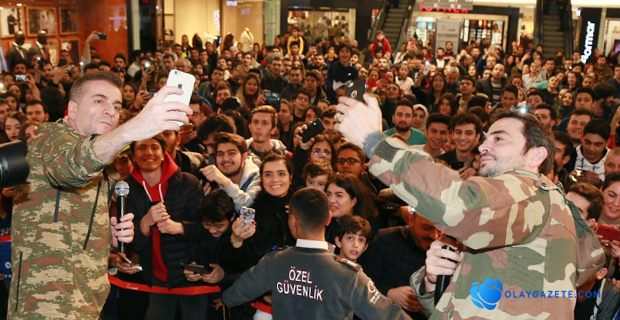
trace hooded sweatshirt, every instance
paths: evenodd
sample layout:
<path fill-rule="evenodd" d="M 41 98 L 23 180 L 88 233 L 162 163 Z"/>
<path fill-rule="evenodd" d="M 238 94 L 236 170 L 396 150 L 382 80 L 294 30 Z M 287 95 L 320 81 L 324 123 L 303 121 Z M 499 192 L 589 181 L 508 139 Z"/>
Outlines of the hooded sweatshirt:
<path fill-rule="evenodd" d="M 162 202 L 167 192 L 168 185 L 168 181 L 179 169 L 178 167 L 171 157 L 166 153 L 164 153 L 164 159 L 159 170 L 163 171 L 159 182 L 152 186 L 145 181 L 140 171 L 137 167 L 134 167 L 131 173 L 132 177 L 140 184 L 141 184 L 149 197 L 150 201 L 154 204 Z M 168 282 L 167 268 L 164 262 L 161 250 L 161 233 L 155 224 L 151 228 L 152 257 L 153 275 L 162 282 Z"/>

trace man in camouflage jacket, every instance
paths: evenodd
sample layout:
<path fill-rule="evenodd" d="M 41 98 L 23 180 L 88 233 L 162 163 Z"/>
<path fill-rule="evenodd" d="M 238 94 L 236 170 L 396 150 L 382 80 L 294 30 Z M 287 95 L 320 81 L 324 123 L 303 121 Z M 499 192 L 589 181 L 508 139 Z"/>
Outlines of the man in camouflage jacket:
<path fill-rule="evenodd" d="M 102 170 L 124 146 L 136 139 L 144 139 L 167 129 L 178 129 L 180 124 L 188 122 L 187 114 L 192 110 L 178 103 L 163 103 L 164 98 L 169 94 L 179 94 L 181 89 L 166 87 L 151 101 L 140 114 L 116 130 L 121 102 L 120 83 L 116 75 L 108 72 L 98 72 L 82 76 L 73 86 L 66 116 L 61 122 L 41 124 L 37 137 L 30 143 L 27 158 L 31 168 L 27 186 L 21 189 L 16 196 L 12 226 L 13 246 L 12 261 L 14 268 L 9 300 L 9 319 L 98 319 L 109 289 L 106 273 L 110 244 L 118 241 L 129 242 L 133 239 L 133 215 L 128 214 L 117 223 L 116 218 L 108 219 L 109 184 Z"/>
<path fill-rule="evenodd" d="M 467 246 L 463 261 L 458 267 L 430 319 L 572 319 L 577 287 L 593 275 L 604 262 L 603 251 L 593 233 L 578 214 L 573 214 L 563 194 L 543 173 L 549 170 L 553 156 L 553 144 L 533 116 L 510 113 L 498 119 L 490 128 L 485 141 L 480 147 L 482 176 L 462 180 L 456 172 L 432 162 L 432 158 L 424 152 L 410 148 L 398 140 L 385 137 L 379 133 L 381 114 L 374 97 L 365 95 L 367 105 L 349 98 L 343 98 L 337 108 L 342 113 L 340 129 L 344 136 L 355 144 L 362 145 L 371 157 L 370 171 L 392 189 L 394 193 L 431 221 L 441 230 Z"/>

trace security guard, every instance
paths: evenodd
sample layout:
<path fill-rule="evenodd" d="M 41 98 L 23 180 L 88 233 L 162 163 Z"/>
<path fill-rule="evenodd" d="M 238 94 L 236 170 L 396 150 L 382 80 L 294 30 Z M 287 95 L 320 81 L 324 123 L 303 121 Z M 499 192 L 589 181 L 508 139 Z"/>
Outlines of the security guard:
<path fill-rule="evenodd" d="M 353 313 L 363 319 L 411 319 L 406 313 L 379 292 L 370 278 L 363 273 L 358 265 L 345 259 L 340 260 L 332 253 L 328 251 L 328 245 L 324 238 L 325 228 L 331 220 L 326 196 L 322 191 L 307 188 L 296 191 L 290 202 L 289 227 L 293 235 L 297 240 L 296 246 L 271 253 L 262 258 L 257 265 L 244 273 L 223 295 L 224 304 L 230 307 L 239 305 L 271 292 L 272 298 L 272 314 L 274 319 L 352 319 Z"/>

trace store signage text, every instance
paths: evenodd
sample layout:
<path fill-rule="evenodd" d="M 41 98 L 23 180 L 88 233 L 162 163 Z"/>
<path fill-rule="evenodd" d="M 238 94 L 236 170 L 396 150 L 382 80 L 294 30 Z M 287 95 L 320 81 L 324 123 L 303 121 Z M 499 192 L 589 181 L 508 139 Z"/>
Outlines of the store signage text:
<path fill-rule="evenodd" d="M 586 33 L 585 38 L 584 45 L 584 49 L 583 53 L 581 57 L 581 61 L 585 64 L 588 60 L 592 53 L 592 50 L 596 28 L 596 24 L 590 21 L 587 21 Z"/>
<path fill-rule="evenodd" d="M 443 7 L 445 8 L 437 7 L 436 6 L 430 7 L 424 6 L 424 4 L 420 3 L 420 10 L 426 12 L 432 12 L 432 11 L 436 12 L 455 13 L 467 13 L 470 11 L 466 9 L 451 8 L 449 8 Z"/>

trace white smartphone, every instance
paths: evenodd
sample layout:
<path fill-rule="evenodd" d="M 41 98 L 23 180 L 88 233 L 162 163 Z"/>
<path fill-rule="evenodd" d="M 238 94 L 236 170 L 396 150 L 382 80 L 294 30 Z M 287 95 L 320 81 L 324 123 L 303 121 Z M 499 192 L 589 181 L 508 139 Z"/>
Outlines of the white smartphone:
<path fill-rule="evenodd" d="M 170 86 L 177 87 L 183 90 L 183 95 L 170 95 L 165 98 L 165 102 L 179 102 L 184 104 L 189 105 L 190 99 L 193 91 L 196 78 L 191 74 L 186 73 L 175 69 L 170 71 L 167 81 L 166 86 Z"/>
<path fill-rule="evenodd" d="M 184 104 L 188 106 L 193 92 L 196 79 L 194 75 L 190 74 L 175 69 L 170 71 L 167 81 L 166 86 L 170 86 L 177 87 L 183 90 L 183 95 L 178 95 L 172 94 L 167 96 L 164 101 L 167 102 L 179 102 Z M 179 122 L 180 126 L 184 124 Z"/>

